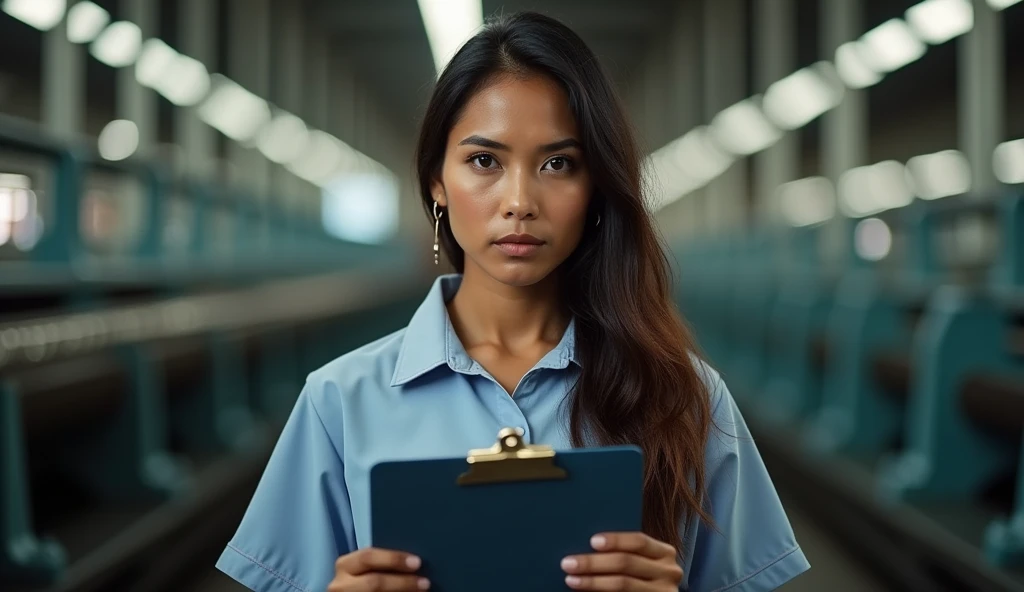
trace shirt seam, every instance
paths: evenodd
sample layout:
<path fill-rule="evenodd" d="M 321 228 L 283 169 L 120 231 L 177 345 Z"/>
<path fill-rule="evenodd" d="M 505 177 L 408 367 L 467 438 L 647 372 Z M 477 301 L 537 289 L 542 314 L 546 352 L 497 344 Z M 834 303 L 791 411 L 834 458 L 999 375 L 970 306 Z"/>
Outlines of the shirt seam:
<path fill-rule="evenodd" d="M 800 549 L 799 544 L 770 561 L 762 567 L 737 581 L 720 588 L 715 589 L 711 592 L 722 592 L 736 587 L 750 580 L 772 567 L 799 550 Z"/>
<path fill-rule="evenodd" d="M 341 464 L 345 466 L 344 458 L 342 457 L 337 444 L 329 429 L 328 429 L 324 420 L 316 405 L 315 398 L 310 395 L 309 400 L 310 406 L 317 418 L 326 436 L 331 443 L 336 456 Z M 343 445 L 340 449 L 344 450 Z"/>
<path fill-rule="evenodd" d="M 247 554 L 230 543 L 227 546 L 233 551 L 271 575 L 291 587 L 300 592 L 309 592 L 308 590 L 302 587 L 258 560 L 258 559 Z"/>

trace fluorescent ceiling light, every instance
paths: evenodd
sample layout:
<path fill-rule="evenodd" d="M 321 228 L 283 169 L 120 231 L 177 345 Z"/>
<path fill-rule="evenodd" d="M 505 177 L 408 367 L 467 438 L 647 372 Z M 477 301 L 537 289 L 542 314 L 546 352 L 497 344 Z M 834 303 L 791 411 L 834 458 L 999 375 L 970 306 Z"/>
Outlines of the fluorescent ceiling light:
<path fill-rule="evenodd" d="M 874 165 L 854 168 L 840 176 L 838 189 L 839 205 L 844 214 L 851 217 L 862 217 L 879 213 L 887 210 L 909 205 L 913 200 L 913 195 L 906 179 L 907 175 L 905 168 L 901 163 L 894 161 L 886 161 Z"/>
<path fill-rule="evenodd" d="M 66 0 L 4 0 L 0 9 L 12 17 L 41 31 L 47 31 L 58 25 L 65 14 L 66 8 Z"/>
<path fill-rule="evenodd" d="M 144 45 L 135 70 L 136 78 L 139 83 L 155 90 L 175 105 L 186 107 L 198 104 L 209 92 L 211 81 L 208 71 L 202 63 L 190 57 L 181 54 L 158 39 L 150 39 Z"/>
<path fill-rule="evenodd" d="M 836 205 L 835 191 L 832 184 L 826 177 L 811 177 L 783 184 L 777 190 L 777 197 L 782 215 L 790 225 L 799 227 L 808 226 L 827 221 L 835 215 Z"/>
<path fill-rule="evenodd" d="M 964 194 L 970 191 L 971 185 L 971 172 L 969 162 L 964 154 L 955 150 L 948 150 L 933 154 L 918 156 L 909 160 L 907 164 L 908 180 L 912 185 L 917 196 L 928 200 Z"/>
<path fill-rule="evenodd" d="M 890 253 L 893 242 L 893 238 L 891 230 L 885 222 L 876 218 L 861 220 L 856 226 L 854 232 L 854 248 L 859 257 L 868 261 L 879 261 L 885 258 Z"/>
<path fill-rule="evenodd" d="M 648 177 L 652 180 L 650 200 L 652 209 L 658 210 L 678 200 L 699 187 L 701 183 L 688 175 L 667 157 L 665 151 L 659 151 L 649 157 L 645 163 Z"/>
<path fill-rule="evenodd" d="M 138 57 L 142 44 L 142 35 L 141 30 L 136 24 L 126 21 L 119 21 L 108 26 L 91 45 L 90 52 L 96 59 L 114 68 L 124 67 L 133 64 Z"/>
<path fill-rule="evenodd" d="M 998 180 L 1006 184 L 1024 184 L 1024 139 L 1001 143 L 996 149 L 993 158 L 993 168 Z"/>
<path fill-rule="evenodd" d="M 257 142 L 257 146 L 264 156 L 273 162 L 280 164 L 292 161 L 300 156 L 304 150 L 309 138 L 309 132 L 303 121 L 293 114 L 281 112 L 262 131 Z"/>
<path fill-rule="evenodd" d="M 938 45 L 970 31 L 974 25 L 974 15 L 973 8 L 969 0 L 926 0 L 908 9 L 906 13 L 906 19 L 914 33 L 921 39 L 933 45 Z"/>
<path fill-rule="evenodd" d="M 995 10 L 999 11 L 1014 5 L 1022 1 L 1023 0 L 988 0 L 988 4 Z"/>
<path fill-rule="evenodd" d="M 725 109 L 714 118 L 710 127 L 718 144 L 735 155 L 744 156 L 759 152 L 776 143 L 782 137 L 782 132 L 766 119 L 758 104 L 760 97 L 754 97 L 742 101 Z"/>
<path fill-rule="evenodd" d="M 835 59 L 835 66 L 839 77 L 848 88 L 857 89 L 865 88 L 876 84 L 882 80 L 882 75 L 870 67 L 864 59 L 858 42 L 849 42 L 842 45 L 836 50 Z"/>
<path fill-rule="evenodd" d="M 107 124 L 99 135 L 98 144 L 100 155 L 105 159 L 112 161 L 120 161 L 128 158 L 136 152 L 139 146 L 139 129 L 134 122 L 126 120 L 114 120 Z"/>
<path fill-rule="evenodd" d="M 878 163 L 870 167 L 870 175 L 869 180 L 872 197 L 875 203 L 886 210 L 902 207 L 910 204 L 914 198 L 913 192 L 907 181 L 907 174 L 905 166 L 897 161 L 891 160 Z"/>
<path fill-rule="evenodd" d="M 84 0 L 72 6 L 67 13 L 67 38 L 73 43 L 80 44 L 89 43 L 95 40 L 100 33 L 110 22 L 110 15 L 106 10 L 88 0 Z"/>
<path fill-rule="evenodd" d="M 188 56 L 178 54 L 163 74 L 162 79 L 157 88 L 158 92 L 173 104 L 180 107 L 186 107 L 198 104 L 208 94 L 211 84 L 210 76 L 205 66 L 197 60 Z"/>
<path fill-rule="evenodd" d="M 135 76 L 137 81 L 144 86 L 155 89 L 159 86 L 164 77 L 164 74 L 180 54 L 161 40 L 153 38 L 146 41 L 142 48 L 141 53 L 135 65 Z"/>
<path fill-rule="evenodd" d="M 322 131 L 317 130 L 310 132 L 306 148 L 298 157 L 285 165 L 292 173 L 315 185 L 323 186 L 334 180 L 340 167 L 349 159 L 353 158 L 352 149 L 336 138 Z"/>
<path fill-rule="evenodd" d="M 438 75 L 457 51 L 483 24 L 481 0 L 418 0 L 420 10 Z"/>
<path fill-rule="evenodd" d="M 789 130 L 800 128 L 836 106 L 842 101 L 844 90 L 834 68 L 826 62 L 820 62 L 812 66 L 798 71 L 770 86 L 765 94 L 763 104 L 764 110 L 773 123 L 782 129 Z"/>
<path fill-rule="evenodd" d="M 706 126 L 698 126 L 668 146 L 666 154 L 668 160 L 688 177 L 694 180 L 699 188 L 720 175 L 731 166 L 734 161 L 734 157 L 721 149 L 714 141 L 710 129 Z"/>
<path fill-rule="evenodd" d="M 214 91 L 198 109 L 199 118 L 236 142 L 247 142 L 253 139 L 260 130 L 271 118 L 270 108 L 265 101 L 226 77 L 215 75 L 216 82 Z"/>
<path fill-rule="evenodd" d="M 863 35 L 858 46 L 862 51 L 863 57 L 868 65 L 873 69 L 882 73 L 892 72 L 921 58 L 926 51 L 926 46 L 914 33 L 906 22 L 900 19 L 891 19 L 868 32 Z"/>

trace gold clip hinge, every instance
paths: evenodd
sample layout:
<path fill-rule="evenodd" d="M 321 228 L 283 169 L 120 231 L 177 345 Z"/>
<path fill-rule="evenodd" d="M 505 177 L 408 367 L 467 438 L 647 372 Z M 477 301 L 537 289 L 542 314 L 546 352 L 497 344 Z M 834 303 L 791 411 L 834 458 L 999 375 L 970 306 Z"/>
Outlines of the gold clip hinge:
<path fill-rule="evenodd" d="M 522 481 L 554 480 L 567 478 L 567 472 L 554 464 L 555 452 L 550 446 L 528 445 L 522 441 L 523 430 L 519 428 L 504 428 L 499 432 L 496 444 L 489 448 L 470 450 L 466 460 L 470 466 L 468 471 L 460 475 L 457 480 L 457 485 L 470 485 Z"/>

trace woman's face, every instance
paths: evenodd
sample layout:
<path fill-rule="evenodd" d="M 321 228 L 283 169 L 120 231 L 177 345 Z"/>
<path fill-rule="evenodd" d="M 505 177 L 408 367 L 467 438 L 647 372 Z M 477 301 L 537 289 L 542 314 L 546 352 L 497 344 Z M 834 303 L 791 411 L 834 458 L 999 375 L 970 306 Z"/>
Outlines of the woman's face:
<path fill-rule="evenodd" d="M 563 89 L 551 79 L 538 76 L 523 78 L 500 76 L 470 98 L 462 114 L 450 132 L 440 179 L 433 182 L 432 196 L 444 208 L 456 240 L 464 251 L 467 274 L 474 266 L 501 283 L 512 286 L 530 286 L 544 279 L 574 252 L 582 237 L 592 188 L 576 124 Z"/>

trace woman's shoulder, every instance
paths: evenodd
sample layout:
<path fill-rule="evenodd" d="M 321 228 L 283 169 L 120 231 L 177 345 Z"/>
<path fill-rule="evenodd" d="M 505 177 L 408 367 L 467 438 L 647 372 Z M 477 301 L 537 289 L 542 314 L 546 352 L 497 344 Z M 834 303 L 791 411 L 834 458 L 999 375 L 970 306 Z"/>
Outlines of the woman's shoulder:
<path fill-rule="evenodd" d="M 400 353 L 406 329 L 404 328 L 379 338 L 344 354 L 318 368 L 307 376 L 307 385 L 317 392 L 328 390 L 334 390 L 344 393 L 376 388 L 381 389 L 390 386 Z"/>

